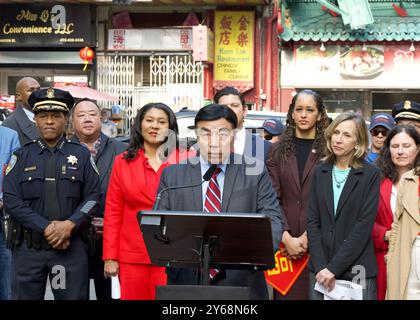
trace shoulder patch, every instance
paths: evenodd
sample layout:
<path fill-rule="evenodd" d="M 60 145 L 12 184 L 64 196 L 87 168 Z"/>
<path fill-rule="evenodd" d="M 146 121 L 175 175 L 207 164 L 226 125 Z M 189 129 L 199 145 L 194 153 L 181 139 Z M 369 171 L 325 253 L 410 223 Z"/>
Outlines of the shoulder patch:
<path fill-rule="evenodd" d="M 11 157 L 11 158 L 7 167 L 6 170 L 5 174 L 8 175 L 8 174 L 14 167 L 17 161 L 17 157 L 14 153 Z"/>
<path fill-rule="evenodd" d="M 98 175 L 99 175 L 99 172 L 97 167 L 92 156 L 90 156 L 90 161 L 93 168 Z"/>

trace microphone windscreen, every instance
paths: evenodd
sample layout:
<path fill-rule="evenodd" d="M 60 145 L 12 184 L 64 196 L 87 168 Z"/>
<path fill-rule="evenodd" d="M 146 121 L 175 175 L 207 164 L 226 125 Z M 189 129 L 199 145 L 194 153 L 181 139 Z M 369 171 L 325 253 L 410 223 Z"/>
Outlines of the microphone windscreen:
<path fill-rule="evenodd" d="M 211 178 L 213 174 L 217 168 L 217 165 L 216 164 L 212 164 L 210 167 L 203 176 L 203 180 L 205 181 L 209 181 Z"/>

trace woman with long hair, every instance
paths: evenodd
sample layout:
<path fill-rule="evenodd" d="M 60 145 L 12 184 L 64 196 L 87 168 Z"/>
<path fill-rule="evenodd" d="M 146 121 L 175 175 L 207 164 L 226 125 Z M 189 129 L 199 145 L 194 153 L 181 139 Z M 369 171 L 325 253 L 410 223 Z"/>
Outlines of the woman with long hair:
<path fill-rule="evenodd" d="M 310 300 L 322 300 L 325 296 L 314 289 L 316 282 L 330 292 L 335 288 L 336 280 L 361 281 L 363 299 L 370 300 L 376 299 L 376 281 L 377 269 L 372 237 L 372 231 L 378 207 L 380 176 L 379 169 L 365 161 L 369 143 L 367 127 L 363 118 L 352 112 L 346 112 L 336 117 L 325 132 L 327 147 L 326 155 L 322 162 L 316 168 L 313 176 L 308 211 L 307 229 L 309 246 Z"/>
<path fill-rule="evenodd" d="M 391 231 L 392 224 L 395 218 L 397 197 L 399 190 L 401 178 L 404 174 L 412 169 L 415 165 L 419 166 L 419 163 L 415 163 L 418 158 L 418 150 L 420 142 L 420 136 L 413 126 L 402 125 L 396 127 L 390 131 L 385 141 L 385 145 L 381 150 L 379 157 L 375 162 L 381 171 L 382 177 L 380 188 L 380 196 L 378 210 L 373 231 L 373 238 L 378 268 L 377 286 L 378 292 L 378 300 L 384 300 L 386 293 L 386 283 L 387 275 L 385 257 L 388 251 L 389 235 Z"/>
<path fill-rule="evenodd" d="M 267 165 L 273 184 L 285 214 L 285 231 L 282 238 L 282 242 L 284 246 L 283 254 L 292 259 L 297 259 L 307 253 L 308 243 L 306 231 L 306 212 L 309 200 L 309 192 L 315 166 L 324 154 L 325 146 L 324 132 L 329 123 L 325 107 L 319 94 L 311 90 L 302 90 L 293 97 L 287 116 L 286 129 L 281 138 L 281 142 L 273 145 Z M 307 268 L 284 298 L 308 300 L 308 273 Z M 274 298 L 279 299 L 284 297 L 275 291 Z"/>
<path fill-rule="evenodd" d="M 396 156 L 401 165 L 407 168 L 412 168 L 408 171 L 398 170 L 398 190 L 397 197 L 391 230 L 385 233 L 389 244 L 389 250 L 385 257 L 387 282 L 386 293 L 386 299 L 391 300 L 420 300 L 420 201 L 420 185 L 419 181 L 420 171 L 420 136 L 415 128 L 410 125 L 401 125 L 402 131 L 393 137 L 390 143 L 390 148 Z M 396 178 L 395 172 L 388 168 L 384 171 L 395 174 L 389 178 Z M 407 134 L 410 138 L 401 134 Z"/>
<path fill-rule="evenodd" d="M 178 128 L 175 115 L 169 107 L 162 103 L 150 103 L 139 109 L 132 126 L 129 146 L 126 152 L 116 157 L 111 175 L 104 214 L 103 248 L 104 272 L 106 277 L 119 275 L 121 287 L 121 300 L 155 299 L 155 285 L 166 285 L 165 267 L 152 266 L 137 220 L 137 211 L 142 210 L 151 210 L 155 200 L 160 179 L 163 169 L 172 164 L 177 163 L 188 156 L 177 149 L 177 142 Z"/>

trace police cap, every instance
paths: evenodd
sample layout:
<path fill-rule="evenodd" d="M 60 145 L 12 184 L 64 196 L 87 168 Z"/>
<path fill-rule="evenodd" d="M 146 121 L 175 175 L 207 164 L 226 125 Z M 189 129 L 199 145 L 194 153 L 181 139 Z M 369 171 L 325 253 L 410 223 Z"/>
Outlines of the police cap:
<path fill-rule="evenodd" d="M 401 102 L 394 105 L 392 111 L 392 116 L 393 116 L 395 120 L 402 119 L 412 119 L 420 121 L 420 104 L 414 101 L 406 100 Z"/>
<path fill-rule="evenodd" d="M 39 111 L 60 111 L 68 113 L 74 104 L 74 99 L 72 95 L 68 92 L 60 89 L 52 88 L 43 88 L 36 91 L 32 92 L 28 99 L 28 104 L 32 107 L 32 111 L 35 113 Z"/>

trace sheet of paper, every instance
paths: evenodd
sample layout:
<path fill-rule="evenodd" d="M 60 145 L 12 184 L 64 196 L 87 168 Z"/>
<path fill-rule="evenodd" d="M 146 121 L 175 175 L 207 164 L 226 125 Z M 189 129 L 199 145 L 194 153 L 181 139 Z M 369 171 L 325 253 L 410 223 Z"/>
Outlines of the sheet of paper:
<path fill-rule="evenodd" d="M 325 287 L 317 282 L 315 285 L 314 289 L 324 295 L 324 300 L 363 300 L 363 287 L 360 285 L 349 281 L 341 280 L 336 280 L 335 288 L 331 291 L 328 291 Z"/>
<path fill-rule="evenodd" d="M 120 299 L 121 297 L 120 283 L 118 275 L 116 276 L 111 277 L 111 295 L 112 299 Z"/>

